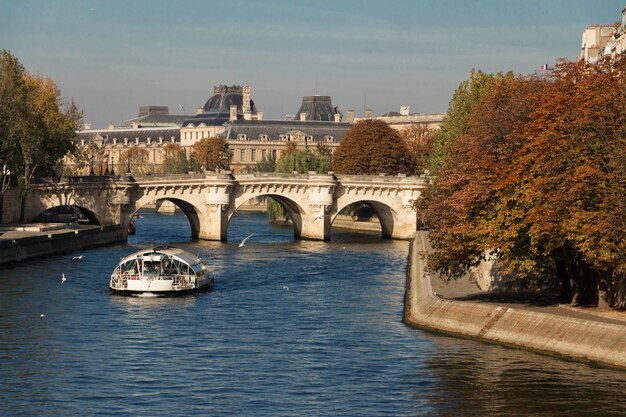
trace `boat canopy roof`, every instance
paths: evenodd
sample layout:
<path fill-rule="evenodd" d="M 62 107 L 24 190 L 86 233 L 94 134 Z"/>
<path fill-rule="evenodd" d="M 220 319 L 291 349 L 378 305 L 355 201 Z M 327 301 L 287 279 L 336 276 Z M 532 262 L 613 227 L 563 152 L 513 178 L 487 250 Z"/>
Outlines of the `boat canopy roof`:
<path fill-rule="evenodd" d="M 145 261 L 161 261 L 162 257 L 166 257 L 181 261 L 193 268 L 194 270 L 201 269 L 201 262 L 199 258 L 192 254 L 181 249 L 168 247 L 158 247 L 151 249 L 144 249 L 133 253 L 121 259 L 118 265 L 119 265 L 134 259 L 140 258 Z"/>

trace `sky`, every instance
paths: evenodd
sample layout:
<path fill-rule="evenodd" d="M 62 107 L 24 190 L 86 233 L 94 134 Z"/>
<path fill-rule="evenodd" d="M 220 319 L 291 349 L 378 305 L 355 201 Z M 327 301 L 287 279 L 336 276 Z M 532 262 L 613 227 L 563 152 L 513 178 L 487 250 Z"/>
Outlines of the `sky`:
<path fill-rule="evenodd" d="M 212 94 L 214 85 L 250 85 L 252 98 L 265 119 L 283 119 L 286 114 L 296 114 L 304 95 L 329 95 L 342 112 L 352 108 L 358 118 L 367 107 L 376 115 L 398 110 L 403 105 L 410 105 L 411 112 L 428 113 L 445 112 L 454 91 L 473 68 L 489 72 L 532 73 L 560 58 L 575 59 L 580 50 L 582 33 L 589 24 L 609 24 L 620 20 L 625 0 L 392 0 L 321 0 L 311 1 L 279 0 L 175 1 L 151 0 L 0 0 L 0 48 L 11 51 L 30 72 L 49 76 L 59 85 L 63 98 L 74 99 L 85 112 L 85 121 L 97 128 L 136 117 L 141 105 L 168 105 L 171 114 L 193 114 Z"/>

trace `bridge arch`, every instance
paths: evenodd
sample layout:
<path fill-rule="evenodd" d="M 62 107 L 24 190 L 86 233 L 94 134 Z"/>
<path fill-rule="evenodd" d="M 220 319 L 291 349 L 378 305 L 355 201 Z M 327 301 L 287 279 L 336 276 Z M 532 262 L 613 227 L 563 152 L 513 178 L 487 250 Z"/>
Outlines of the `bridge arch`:
<path fill-rule="evenodd" d="M 292 223 L 294 231 L 294 238 L 299 239 L 302 234 L 303 216 L 305 215 L 305 211 L 300 203 L 289 197 L 271 193 L 262 193 L 250 196 L 244 195 L 239 198 L 237 198 L 233 209 L 228 211 L 228 225 L 238 209 L 247 202 L 255 198 L 265 197 L 269 197 L 275 200 L 284 208 Z"/>
<path fill-rule="evenodd" d="M 390 239 L 393 237 L 394 227 L 398 214 L 391 206 L 386 203 L 374 200 L 364 199 L 351 199 L 341 205 L 340 207 L 338 203 L 337 211 L 331 220 L 331 228 L 334 221 L 340 212 L 349 206 L 358 203 L 362 203 L 367 205 L 372 208 L 379 220 L 381 228 L 381 237 L 384 239 Z"/>
<path fill-rule="evenodd" d="M 159 200 L 166 200 L 171 202 L 177 206 L 181 210 L 188 220 L 191 228 L 191 239 L 197 239 L 200 234 L 200 210 L 193 203 L 175 196 L 160 196 L 156 197 L 152 196 L 150 198 L 144 197 L 136 202 L 133 209 L 124 220 L 123 225 L 127 228 L 136 213 L 147 205 Z"/>
<path fill-rule="evenodd" d="M 31 218 L 29 222 L 38 223 L 72 223 L 96 225 L 101 226 L 100 216 L 91 210 L 90 210 L 85 207 L 74 204 L 60 204 L 45 208 L 39 208 L 40 212 Z"/>

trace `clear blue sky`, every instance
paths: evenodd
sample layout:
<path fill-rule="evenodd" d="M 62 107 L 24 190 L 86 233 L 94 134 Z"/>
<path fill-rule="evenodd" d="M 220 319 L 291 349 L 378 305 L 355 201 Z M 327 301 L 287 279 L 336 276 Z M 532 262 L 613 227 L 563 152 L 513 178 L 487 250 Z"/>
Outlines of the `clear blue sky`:
<path fill-rule="evenodd" d="M 119 122 L 136 116 L 140 105 L 167 105 L 175 115 L 182 104 L 189 115 L 202 105 L 217 83 L 251 85 L 253 99 L 266 118 L 276 119 L 297 112 L 303 95 L 328 95 L 344 111 L 351 108 L 360 116 L 366 104 L 378 115 L 410 104 L 412 112 L 444 112 L 454 90 L 473 67 L 490 72 L 507 71 L 528 74 L 561 57 L 574 59 L 579 52 L 582 32 L 591 23 L 612 23 L 620 19 L 625 0 L 489 0 L 301 1 L 289 0 L 165 1 L 143 0 L 0 0 L 0 48 L 13 52 L 30 72 L 48 75 L 58 83 L 65 98 L 73 97 L 85 111 L 85 121 L 102 128 L 109 121 Z"/>

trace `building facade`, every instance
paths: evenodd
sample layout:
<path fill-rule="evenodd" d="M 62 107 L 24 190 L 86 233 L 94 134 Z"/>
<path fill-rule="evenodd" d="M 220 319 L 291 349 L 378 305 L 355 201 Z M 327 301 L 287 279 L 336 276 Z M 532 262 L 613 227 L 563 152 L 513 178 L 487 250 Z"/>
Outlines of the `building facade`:
<path fill-rule="evenodd" d="M 167 144 L 180 146 L 189 157 L 193 151 L 192 146 L 202 139 L 217 136 L 224 137 L 228 143 L 231 156 L 230 167 L 236 173 L 253 172 L 258 162 L 272 159 L 279 160 L 289 144 L 295 144 L 295 149 L 316 149 L 322 145 L 332 153 L 355 122 L 368 118 L 383 120 L 399 131 L 416 124 L 433 131 L 438 129 L 445 114 L 411 114 L 408 106 L 401 107 L 400 112 L 391 112 L 374 117 L 371 110 L 367 110 L 363 118 L 355 118 L 353 110 L 348 110 L 346 120 L 339 108 L 333 105 L 330 96 L 304 96 L 301 105 L 295 115 L 284 120 L 265 120 L 252 99 L 250 86 L 214 86 L 213 93 L 193 116 L 179 115 L 170 115 L 167 106 L 141 106 L 138 117 L 117 125 L 110 123 L 107 129 L 92 129 L 88 127 L 77 132 L 75 143 L 83 152 L 82 165 L 67 157 L 68 174 L 96 174 L 133 172 L 143 174 L 161 172 Z"/>

